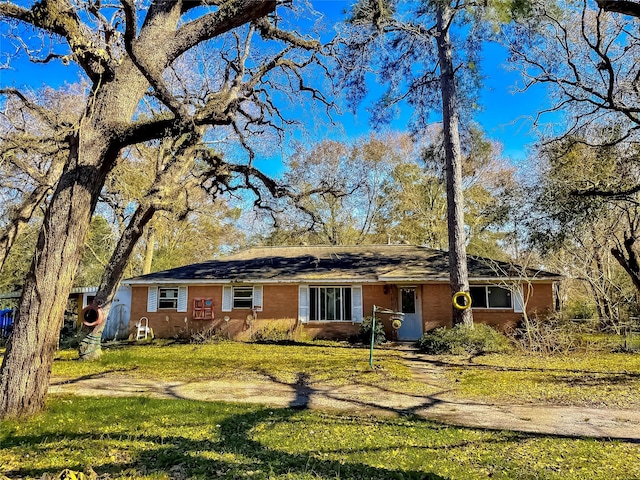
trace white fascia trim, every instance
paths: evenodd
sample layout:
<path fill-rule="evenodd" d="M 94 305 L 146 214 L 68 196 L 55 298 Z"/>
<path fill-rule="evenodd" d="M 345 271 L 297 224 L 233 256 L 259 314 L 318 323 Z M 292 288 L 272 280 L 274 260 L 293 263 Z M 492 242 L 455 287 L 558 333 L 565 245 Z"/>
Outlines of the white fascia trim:
<path fill-rule="evenodd" d="M 560 281 L 561 279 L 553 277 L 539 277 L 531 279 L 516 277 L 474 277 L 469 278 L 469 282 L 481 282 L 485 284 L 488 282 L 498 285 L 503 282 L 542 283 L 540 282 Z M 379 281 L 389 283 L 412 283 L 416 284 L 439 283 L 443 282 L 447 283 L 450 281 L 449 277 L 422 278 L 408 277 L 391 277 L 381 276 Z"/>
<path fill-rule="evenodd" d="M 474 278 L 469 278 L 469 282 L 492 282 L 498 286 L 501 282 L 509 281 L 513 282 L 530 283 L 536 283 L 553 281 L 557 281 L 561 280 L 560 278 L 550 277 L 537 277 L 533 278 L 519 277 L 485 277 L 487 278 L 479 277 L 472 277 Z"/>
<path fill-rule="evenodd" d="M 375 283 L 380 283 L 382 280 L 372 279 L 362 279 L 358 278 L 350 279 L 339 278 L 335 279 L 294 279 L 286 280 L 257 278 L 255 279 L 248 279 L 240 281 L 236 280 L 174 280 L 152 281 L 154 282 L 140 280 L 124 281 L 122 283 L 128 285 L 153 286 L 160 285 L 201 285 L 205 286 L 228 285 L 283 284 L 315 284 L 319 285 L 328 284 L 352 284 Z"/>

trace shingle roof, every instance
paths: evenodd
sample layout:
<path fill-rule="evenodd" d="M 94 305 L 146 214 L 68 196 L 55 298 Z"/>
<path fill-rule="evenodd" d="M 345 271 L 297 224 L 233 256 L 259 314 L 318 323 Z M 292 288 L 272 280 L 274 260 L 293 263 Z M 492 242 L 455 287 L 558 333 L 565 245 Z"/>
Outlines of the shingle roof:
<path fill-rule="evenodd" d="M 218 259 L 153 273 L 125 280 L 125 284 L 187 283 L 225 283 L 229 282 L 264 283 L 339 282 L 350 283 L 354 282 L 405 281 L 448 281 L 448 252 L 419 246 L 403 245 L 367 245 L 360 246 L 255 247 Z M 476 257 L 468 257 L 469 281 L 519 277 L 519 268 L 507 263 Z M 560 275 L 540 270 L 526 269 L 526 278 L 547 281 L 561 279 Z"/>

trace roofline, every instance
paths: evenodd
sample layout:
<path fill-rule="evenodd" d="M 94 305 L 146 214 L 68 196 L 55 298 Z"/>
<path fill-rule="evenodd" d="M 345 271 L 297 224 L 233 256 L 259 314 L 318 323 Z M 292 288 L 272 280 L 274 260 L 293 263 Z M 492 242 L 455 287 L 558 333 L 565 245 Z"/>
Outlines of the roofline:
<path fill-rule="evenodd" d="M 185 285 L 226 285 L 249 284 L 302 284 L 325 283 L 357 284 L 384 283 L 449 283 L 449 277 L 426 278 L 422 277 L 387 277 L 381 276 L 375 279 L 369 278 L 311 278 L 289 279 L 285 280 L 279 279 L 263 279 L 259 278 L 236 280 L 194 279 L 179 279 L 137 280 L 125 280 L 121 284 L 128 285 L 146 286 L 162 284 Z M 470 277 L 469 282 L 490 282 L 494 283 L 505 282 L 524 282 L 537 283 L 555 281 L 560 281 L 562 277 L 540 277 L 527 280 L 519 277 Z"/>
<path fill-rule="evenodd" d="M 128 285 L 148 285 L 165 284 L 188 285 L 224 285 L 247 284 L 300 284 L 323 283 L 352 283 L 356 284 L 369 283 L 379 283 L 377 279 L 330 278 L 312 279 L 290 279 L 286 280 L 278 279 L 266 279 L 257 278 L 253 279 L 231 280 L 201 279 L 191 279 L 187 280 L 181 279 L 163 279 L 150 281 L 148 280 L 126 280 L 121 283 Z"/>

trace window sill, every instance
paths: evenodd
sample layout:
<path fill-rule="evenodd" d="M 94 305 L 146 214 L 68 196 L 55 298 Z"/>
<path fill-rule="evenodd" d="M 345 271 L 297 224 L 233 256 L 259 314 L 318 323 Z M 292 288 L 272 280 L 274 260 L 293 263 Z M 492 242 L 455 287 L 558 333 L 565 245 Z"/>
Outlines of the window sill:
<path fill-rule="evenodd" d="M 514 312 L 513 311 L 513 307 L 475 307 L 471 306 L 472 310 L 491 311 Z"/>
<path fill-rule="evenodd" d="M 323 324 L 354 324 L 361 323 L 351 320 L 309 320 L 306 325 Z"/>

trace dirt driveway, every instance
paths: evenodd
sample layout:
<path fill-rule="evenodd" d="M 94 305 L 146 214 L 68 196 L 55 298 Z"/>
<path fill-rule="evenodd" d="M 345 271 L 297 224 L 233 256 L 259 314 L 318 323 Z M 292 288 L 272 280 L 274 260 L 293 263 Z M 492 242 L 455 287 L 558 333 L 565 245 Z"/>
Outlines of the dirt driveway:
<path fill-rule="evenodd" d="M 538 405 L 485 404 L 453 398 L 446 393 L 449 388 L 445 377 L 444 369 L 417 353 L 407 350 L 402 353 L 417 380 L 439 386 L 439 392 L 430 396 L 413 395 L 389 391 L 373 386 L 333 386 L 300 382 L 293 384 L 280 383 L 266 379 L 262 381 L 200 381 L 194 382 L 158 381 L 105 374 L 71 381 L 53 378 L 49 392 L 85 395 L 134 396 L 141 395 L 158 398 L 257 403 L 279 407 L 326 409 L 365 414 L 396 415 L 415 415 L 453 425 L 577 437 L 611 438 L 640 443 L 640 412 L 630 410 Z"/>

